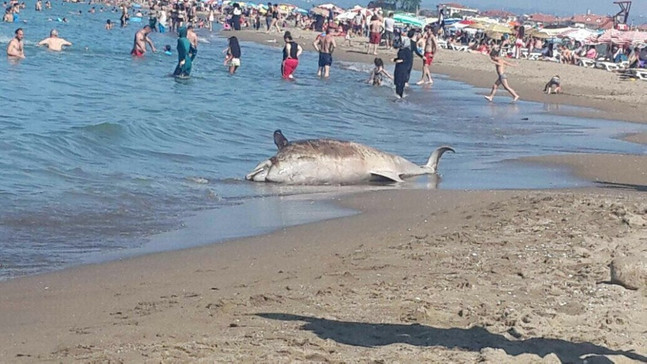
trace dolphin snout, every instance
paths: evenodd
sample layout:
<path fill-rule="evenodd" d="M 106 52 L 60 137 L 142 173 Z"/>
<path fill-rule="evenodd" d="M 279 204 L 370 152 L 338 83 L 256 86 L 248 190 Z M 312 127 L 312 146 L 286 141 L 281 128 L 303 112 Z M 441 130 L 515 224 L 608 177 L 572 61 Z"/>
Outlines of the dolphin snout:
<path fill-rule="evenodd" d="M 248 180 L 258 182 L 263 182 L 265 181 L 270 168 L 272 165 L 272 163 L 269 159 L 258 164 L 250 173 L 245 176 L 245 179 Z"/>

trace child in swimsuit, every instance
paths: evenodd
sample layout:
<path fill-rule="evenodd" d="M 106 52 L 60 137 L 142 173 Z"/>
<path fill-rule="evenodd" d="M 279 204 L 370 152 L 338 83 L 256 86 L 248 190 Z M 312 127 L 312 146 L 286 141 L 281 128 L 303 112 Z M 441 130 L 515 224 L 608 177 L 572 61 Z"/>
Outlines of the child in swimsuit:
<path fill-rule="evenodd" d="M 549 94 L 554 93 L 561 93 L 561 83 L 560 76 L 556 75 L 551 78 L 551 80 L 545 85 L 544 92 L 545 93 Z"/>
<path fill-rule="evenodd" d="M 371 73 L 367 83 L 371 84 L 375 86 L 379 86 L 382 84 L 383 76 L 385 76 L 393 81 L 393 78 L 384 68 L 383 60 L 380 58 L 375 58 L 374 61 L 375 67 Z"/>

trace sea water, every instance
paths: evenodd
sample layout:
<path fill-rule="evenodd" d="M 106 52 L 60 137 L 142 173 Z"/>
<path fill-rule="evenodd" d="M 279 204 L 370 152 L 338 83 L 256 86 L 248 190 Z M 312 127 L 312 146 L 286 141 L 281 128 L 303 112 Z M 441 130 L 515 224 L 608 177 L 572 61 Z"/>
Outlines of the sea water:
<path fill-rule="evenodd" d="M 0 61 L 0 279 L 54 270 L 65 266 L 191 246 L 270 231 L 279 227 L 353 213 L 325 203 L 311 203 L 317 199 L 330 200 L 330 194 L 367 190 L 370 186 L 312 188 L 263 185 L 244 181 L 244 175 L 276 151 L 271 133 L 280 128 L 289 140 L 324 137 L 358 141 L 423 164 L 432 150 L 441 145 L 451 145 L 458 153 L 445 155 L 440 164 L 441 180 L 424 175 L 397 188 L 490 189 L 574 187 L 588 185 L 558 169 L 515 162 L 518 157 L 566 153 L 645 153 L 645 147 L 619 140 L 624 133 L 645 131 L 641 125 L 554 115 L 550 105 L 522 101 L 512 105 L 503 91 L 493 104 L 482 100 L 484 91 L 437 76 L 433 87 L 412 87 L 404 100 L 397 101 L 390 86 L 374 87 L 365 84 L 371 66 L 335 61 L 329 81 L 316 78 L 317 54 L 304 52 L 294 82 L 280 79 L 281 48 L 242 42 L 242 64 L 236 75 L 230 76 L 223 64 L 226 37 L 198 29 L 201 40 L 191 79 L 180 83 L 170 76 L 178 59 L 160 52 L 133 59 L 129 54 L 135 33 L 142 24 L 134 23 L 119 29 L 117 12 L 87 13 L 91 5 L 54 2 L 54 9 L 37 13 L 30 8 L 23 10 L 18 24 L 0 24 L 0 45 L 4 48 L 19 25 L 24 29 L 26 59 L 20 62 Z M 74 45 L 58 54 L 35 46 L 53 28 Z M 158 50 L 170 43 L 175 54 L 175 34 L 151 34 Z M 118 25 L 109 32 L 102 27 L 108 18 Z M 307 51 L 312 40 L 298 40 Z"/>

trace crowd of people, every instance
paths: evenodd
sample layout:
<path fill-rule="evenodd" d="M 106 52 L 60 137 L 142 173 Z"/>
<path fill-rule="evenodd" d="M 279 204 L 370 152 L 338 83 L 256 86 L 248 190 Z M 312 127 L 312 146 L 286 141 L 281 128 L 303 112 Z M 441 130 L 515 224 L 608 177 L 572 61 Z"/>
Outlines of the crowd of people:
<path fill-rule="evenodd" d="M 433 84 L 430 67 L 439 48 L 437 37 L 442 30 L 437 24 L 427 26 L 422 30 L 396 28 L 392 12 L 385 18 L 380 11 L 370 17 L 361 16 L 344 23 L 334 22 L 332 11 L 321 25 L 318 19 L 324 15 L 312 16 L 307 24 L 303 24 L 303 17 L 296 15 L 295 26 L 302 25 L 311 29 L 321 27 L 312 45 L 318 56 L 318 77 L 328 78 L 333 60 L 333 53 L 337 47 L 336 37 L 352 33 L 354 37 L 368 37 L 367 53 L 376 55 L 382 43 L 388 49 L 397 48 L 397 55 L 393 60 L 395 67 L 392 77 L 384 68 L 384 61 L 378 57 L 374 61 L 376 67 L 368 81 L 374 85 L 381 85 L 383 78 L 393 79 L 397 97 L 403 97 L 405 88 L 409 83 L 414 57 L 419 57 L 423 66 L 421 78 L 417 84 Z M 198 17 L 197 3 L 183 0 L 169 6 L 163 6 L 159 3 L 151 3 L 148 10 L 149 22 L 135 32 L 133 44 L 130 54 L 134 57 L 143 57 L 148 51 L 157 52 L 156 46 L 150 37 L 151 32 L 165 32 L 166 28 L 178 34 L 176 50 L 178 59 L 173 75 L 180 78 L 190 77 L 193 63 L 198 53 L 198 38 L 194 27 L 203 20 Z M 247 19 L 252 18 L 254 28 L 261 31 L 261 13 L 248 7 L 244 9 L 235 3 L 222 9 L 210 6 L 200 11 L 206 12 L 208 21 L 215 21 L 217 16 L 221 16 L 221 21 L 233 31 L 239 30 L 243 26 L 248 26 Z M 283 34 L 284 44 L 281 66 L 281 77 L 292 80 L 304 47 L 295 41 L 291 33 L 287 31 Z M 288 19 L 284 18 L 277 4 L 268 3 L 264 13 L 265 31 L 281 31 Z M 229 73 L 234 74 L 241 65 L 241 48 L 237 38 L 231 35 L 228 40 L 224 64 L 228 66 Z M 18 59 L 24 58 L 23 28 L 18 28 L 7 47 L 7 56 Z M 59 36 L 57 29 L 51 29 L 50 36 L 37 43 L 55 52 L 73 44 Z M 510 64 L 498 57 L 491 60 L 497 64 L 498 78 L 489 100 L 493 96 L 497 86 L 501 85 L 511 92 L 515 100 L 519 98 L 507 84 L 503 67 Z M 140 9 L 131 9 L 123 5 L 106 11 L 120 12 L 121 27 L 127 26 L 133 10 L 136 17 L 144 16 Z M 9 8 L 22 7 L 16 0 L 12 0 Z M 105 25 L 106 30 L 112 29 L 113 24 L 109 18 Z M 166 46 L 164 53 L 171 54 L 170 46 Z M 208 23 L 208 30 L 213 27 Z M 101 6 L 99 12 L 105 11 Z M 94 6 L 90 11 L 95 12 Z"/>
<path fill-rule="evenodd" d="M 603 44 L 599 45 L 586 43 L 567 36 L 559 39 L 551 38 L 541 38 L 534 34 L 526 34 L 524 26 L 515 26 L 513 35 L 505 34 L 490 37 L 483 29 L 475 32 L 459 31 L 445 35 L 444 39 L 451 45 L 467 46 L 467 51 L 488 54 L 495 48 L 500 49 L 503 55 L 512 58 L 520 59 L 532 55 L 537 55 L 537 59 L 550 60 L 566 64 L 583 65 L 583 60 L 612 62 L 626 65 L 626 68 L 633 68 L 644 67 L 647 62 L 647 47 L 643 45 Z"/>
<path fill-rule="evenodd" d="M 647 47 L 639 47 L 608 44 L 603 46 L 587 45 L 574 39 L 566 38 L 558 42 L 540 38 L 522 26 L 515 27 L 512 35 L 505 34 L 494 37 L 484 31 L 468 32 L 459 30 L 450 32 L 440 23 L 430 24 L 420 31 L 410 26 L 397 27 L 392 13 L 384 14 L 380 10 L 367 14 L 359 10 L 352 19 L 336 20 L 333 10 L 308 13 L 287 12 L 277 4 L 269 3 L 262 7 L 242 7 L 236 3 L 223 6 L 214 2 L 206 4 L 193 0 L 183 0 L 168 4 L 152 0 L 145 9 L 108 3 L 92 8 L 89 12 L 114 12 L 120 14 L 120 26 L 127 27 L 131 19 L 147 16 L 150 21 L 135 33 L 131 54 L 136 57 L 144 56 L 149 48 L 154 53 L 156 49 L 149 33 L 170 31 L 178 34 L 177 47 L 178 61 L 173 75 L 189 77 L 198 48 L 198 38 L 195 32 L 196 27 L 212 30 L 215 22 L 221 22 L 225 30 L 238 31 L 246 27 L 260 31 L 283 33 L 283 29 L 293 27 L 312 30 L 318 32 L 312 46 L 319 55 L 317 76 L 329 78 L 335 49 L 341 39 L 350 45 L 355 38 L 365 39 L 367 54 L 377 55 L 380 48 L 397 50 L 393 75 L 384 69 L 384 61 L 377 56 L 374 61 L 376 67 L 370 76 L 369 83 L 380 85 L 384 78 L 392 78 L 398 97 L 404 96 L 404 88 L 408 85 L 413 62 L 416 57 L 421 58 L 422 74 L 418 84 L 433 84 L 430 67 L 440 47 L 439 42 L 455 45 L 466 46 L 468 51 L 489 55 L 497 72 L 497 78 L 490 94 L 486 98 L 490 101 L 500 85 L 509 91 L 514 100 L 520 98 L 509 85 L 504 68 L 515 64 L 506 59 L 528 57 L 529 54 L 539 54 L 542 59 L 548 59 L 567 64 L 581 64 L 584 59 L 620 63 L 629 67 L 644 67 L 647 62 Z M 289 31 L 284 33 L 285 44 L 281 66 L 281 74 L 284 78 L 293 79 L 303 47 L 295 42 Z M 241 65 L 241 49 L 237 37 L 229 37 L 225 60 L 230 73 L 235 73 Z M 18 28 L 7 47 L 7 55 L 14 58 L 24 58 L 24 28 Z M 36 43 L 53 51 L 59 51 L 73 44 L 60 37 L 56 29 L 52 29 L 48 37 Z M 4 1 L 5 10 L 3 22 L 20 22 L 20 10 L 25 8 L 26 4 L 17 0 Z M 42 11 L 52 6 L 50 1 L 36 0 L 35 11 Z M 104 25 L 106 30 L 111 30 L 114 24 L 109 18 Z"/>

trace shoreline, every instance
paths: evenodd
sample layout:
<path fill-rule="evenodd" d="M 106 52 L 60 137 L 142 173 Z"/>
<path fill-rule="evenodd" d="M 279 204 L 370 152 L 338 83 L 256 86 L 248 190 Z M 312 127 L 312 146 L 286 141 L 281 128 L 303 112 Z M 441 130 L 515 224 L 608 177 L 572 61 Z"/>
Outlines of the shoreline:
<path fill-rule="evenodd" d="M 633 81 L 622 81 L 612 72 L 544 61 L 516 60 L 522 66 L 506 68 L 506 73 L 510 75 L 513 88 L 521 95 L 521 99 L 550 105 L 586 108 L 588 110 L 573 110 L 567 111 L 551 110 L 550 113 L 581 118 L 593 118 L 614 121 L 622 121 L 643 124 L 647 123 L 647 82 Z M 647 164 L 647 155 L 615 155 L 611 157 L 604 154 L 570 154 L 565 156 L 561 155 L 520 158 L 521 162 L 545 165 L 559 165 L 567 168 L 576 176 L 604 186 L 626 185 L 629 189 L 647 183 L 647 173 L 635 173 Z M 495 73 L 485 55 L 442 49 L 431 65 L 432 74 L 442 74 L 453 80 L 465 83 L 475 87 L 490 89 Z M 237 32 L 220 31 L 221 35 L 235 34 L 241 40 L 276 47 L 282 46 L 282 34 L 245 30 Z M 362 53 L 366 39 L 362 38 L 354 47 L 340 46 L 333 59 L 370 64 L 375 56 Z M 557 73 L 561 73 L 565 93 L 558 95 L 547 95 L 542 92 L 545 82 Z M 303 50 L 314 52 L 310 45 L 317 33 L 288 27 L 297 42 L 302 42 Z M 621 139 L 638 144 L 647 145 L 647 132 L 631 134 Z M 396 51 L 380 49 L 378 53 L 387 65 L 393 65 L 391 60 Z M 505 90 L 499 90 L 496 101 L 509 97 Z M 528 77 L 523 84 L 518 80 L 523 74 L 520 68 L 528 73 Z M 631 176 L 622 176 L 626 171 L 625 166 L 632 166 Z M 421 62 L 414 60 L 414 70 L 421 71 Z M 572 86 L 567 83 L 583 79 L 589 80 Z M 597 81 L 591 82 L 589 77 L 600 77 Z M 607 86 L 611 89 L 607 93 L 601 86 Z M 566 71 L 570 71 L 568 76 L 563 76 Z M 335 39 L 342 43 L 344 39 Z M 634 89 L 625 90 L 626 86 Z"/>
<path fill-rule="evenodd" d="M 421 190 L 389 189 L 328 196 L 326 203 L 361 212 L 354 215 L 288 227 L 265 234 L 176 251 L 156 253 L 0 282 L 0 362 L 293 362 L 442 362 L 533 363 L 579 362 L 592 357 L 607 362 L 647 361 L 647 286 L 636 290 L 610 283 L 610 262 L 619 257 L 644 257 L 647 234 L 647 195 L 641 192 L 645 185 L 645 156 L 590 155 L 561 156 L 592 180 L 609 182 L 607 188 L 536 190 Z M 626 136 L 632 142 L 645 141 L 644 133 Z M 554 163 L 555 157 L 549 156 L 538 162 Z"/>
<path fill-rule="evenodd" d="M 511 61 L 519 63 L 521 67 L 508 67 L 505 72 L 511 76 L 511 85 L 521 96 L 521 100 L 531 101 L 549 104 L 574 106 L 594 109 L 590 111 L 581 111 L 564 115 L 641 123 L 647 123 L 645 116 L 647 112 L 647 82 L 633 81 L 621 81 L 615 73 L 571 65 L 567 65 L 544 61 L 531 61 L 523 59 Z M 489 89 L 496 77 L 493 67 L 485 55 L 441 49 L 431 65 L 432 74 L 442 74 L 450 78 L 476 87 Z M 333 58 L 339 60 L 372 64 L 374 56 L 366 54 L 364 45 L 367 40 L 363 38 L 352 38 L 355 45 L 351 47 L 341 45 L 345 40 L 337 36 L 338 46 Z M 241 40 L 276 47 L 282 46 L 282 34 L 259 32 L 251 30 L 244 30 L 236 32 L 222 30 L 218 33 L 224 37 L 235 35 Z M 314 52 L 311 44 L 318 33 L 294 28 L 285 28 L 291 31 L 296 42 L 301 44 L 304 50 Z M 548 95 L 543 93 L 544 84 L 555 74 L 562 76 L 564 93 L 559 95 Z M 397 52 L 379 48 L 378 53 L 386 65 L 393 65 L 391 60 Z M 499 90 L 495 99 L 504 99 L 508 96 L 505 90 Z M 414 70 L 421 71 L 421 62 L 414 58 Z"/>

